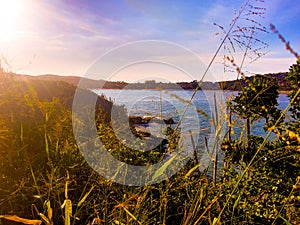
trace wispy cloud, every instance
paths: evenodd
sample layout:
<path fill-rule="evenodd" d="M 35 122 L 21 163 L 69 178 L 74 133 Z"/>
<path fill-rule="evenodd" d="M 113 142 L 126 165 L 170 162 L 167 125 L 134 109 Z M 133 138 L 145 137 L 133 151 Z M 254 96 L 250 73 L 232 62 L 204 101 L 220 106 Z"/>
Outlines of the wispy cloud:
<path fill-rule="evenodd" d="M 173 42 L 188 48 L 200 56 L 204 63 L 208 63 L 219 45 L 221 37 L 213 35 L 220 30 L 212 23 L 218 23 L 226 28 L 234 16 L 234 9 L 238 9 L 244 0 L 230 1 L 223 0 L 203 1 L 193 0 L 184 2 L 179 0 L 154 1 L 138 0 L 118 0 L 114 1 L 96 0 L 87 1 L 83 0 L 66 1 L 54 0 L 28 0 L 21 17 L 16 35 L 12 40 L 0 43 L 0 51 L 11 58 L 19 65 L 26 65 L 22 71 L 35 74 L 44 73 L 73 74 L 82 74 L 95 59 L 116 47 L 131 42 L 152 39 Z M 275 0 L 273 1 L 265 1 L 264 5 L 267 9 L 266 17 L 263 21 L 268 27 L 268 23 L 273 22 L 296 50 L 300 49 L 299 15 L 300 7 L 297 1 L 287 0 Z M 249 66 L 249 70 L 259 73 L 269 71 L 271 72 L 286 70 L 293 61 L 283 45 L 274 34 L 270 33 L 258 37 L 270 44 L 269 50 L 271 54 Z M 215 75 L 222 78 L 228 76 L 223 73 L 221 54 L 212 69 Z M 30 60 L 30 67 L 26 66 Z M 178 55 L 177 60 L 182 60 Z"/>

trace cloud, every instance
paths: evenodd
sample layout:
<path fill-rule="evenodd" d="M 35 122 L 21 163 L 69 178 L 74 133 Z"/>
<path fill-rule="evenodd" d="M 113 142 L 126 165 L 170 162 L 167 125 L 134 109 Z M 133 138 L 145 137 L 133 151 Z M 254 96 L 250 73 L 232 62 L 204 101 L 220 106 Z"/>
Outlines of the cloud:
<path fill-rule="evenodd" d="M 101 0 L 86 1 L 82 0 L 74 0 L 70 5 L 68 1 L 52 0 L 39 1 L 35 0 L 28 0 L 27 11 L 22 14 L 24 20 L 20 26 L 16 38 L 0 45 L 0 50 L 7 53 L 18 62 L 30 61 L 35 55 L 34 63 L 30 67 L 30 73 L 35 70 L 41 72 L 44 64 L 44 73 L 74 74 L 83 73 L 85 68 L 100 56 L 120 45 L 130 42 L 145 40 L 162 40 L 179 44 L 195 52 L 207 65 L 221 42 L 220 36 L 213 36 L 216 32 L 220 31 L 217 26 L 213 26 L 214 22 L 227 28 L 234 15 L 234 9 L 239 9 L 242 0 L 232 1 L 221 0 L 207 1 L 199 1 L 193 0 L 184 2 L 177 0 L 158 1 L 132 0 L 123 1 L 117 0 L 113 2 Z M 264 2 L 268 9 L 265 22 L 272 21 L 279 26 L 280 30 L 287 39 L 291 41 L 291 45 L 297 50 L 299 46 L 298 42 L 299 38 L 298 17 L 299 7 L 296 1 L 287 0 L 283 2 L 278 0 Z M 249 66 L 249 70 L 260 73 L 268 71 L 287 70 L 291 62 L 290 55 L 274 34 L 261 35 L 262 39 L 270 44 L 270 55 Z M 222 53 L 212 68 L 218 78 L 227 77 L 223 74 Z M 183 60 L 179 58 L 173 60 Z"/>

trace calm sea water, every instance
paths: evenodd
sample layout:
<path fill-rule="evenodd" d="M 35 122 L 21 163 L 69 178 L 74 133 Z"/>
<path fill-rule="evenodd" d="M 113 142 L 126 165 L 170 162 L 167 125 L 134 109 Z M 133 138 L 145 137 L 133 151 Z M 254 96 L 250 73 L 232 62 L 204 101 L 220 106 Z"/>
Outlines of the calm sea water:
<path fill-rule="evenodd" d="M 155 116 L 172 117 L 176 124 L 177 123 L 184 111 L 187 104 L 185 100 L 189 100 L 193 92 L 192 90 L 170 90 L 166 91 L 152 90 L 131 90 L 125 89 L 121 90 L 99 89 L 100 90 L 92 90 L 99 95 L 104 95 L 118 105 L 124 105 L 127 109 L 129 115 L 150 116 Z M 215 131 L 210 120 L 212 113 L 217 111 L 217 115 L 212 116 L 218 120 L 220 117 L 223 123 L 226 120 L 220 116 L 226 111 L 225 101 L 231 97 L 237 95 L 237 92 L 232 92 L 198 91 L 195 95 L 191 104 L 185 112 L 180 125 L 180 129 L 184 131 L 183 136 L 186 136 L 188 141 L 185 147 L 191 149 L 190 152 L 192 155 L 193 144 L 190 140 L 192 134 L 196 147 L 203 150 L 205 137 L 207 138 L 209 147 L 213 146 Z M 161 132 L 164 128 L 165 124 L 150 123 L 147 125 L 152 135 L 161 136 Z M 264 122 L 263 120 L 255 122 L 255 123 L 251 131 L 254 135 L 266 136 L 266 132 L 262 129 Z M 279 104 L 279 108 L 283 109 L 289 104 L 289 99 L 286 94 L 280 94 L 278 100 Z M 240 124 L 236 124 L 235 134 L 238 138 L 242 129 L 243 121 L 240 121 Z M 224 131 L 222 135 L 226 136 L 226 123 L 224 123 Z"/>
<path fill-rule="evenodd" d="M 172 118 L 177 123 L 182 118 L 180 128 L 184 131 L 199 133 L 201 129 L 201 135 L 207 135 L 211 132 L 210 127 L 210 122 L 206 115 L 210 116 L 213 108 L 213 100 L 214 92 L 205 92 L 198 91 L 193 99 L 192 104 L 187 109 L 183 117 L 182 115 L 186 108 L 187 104 L 186 100 L 189 100 L 193 92 L 192 91 L 176 90 L 164 90 L 160 91 L 156 90 L 116 90 L 102 89 L 93 91 L 99 95 L 104 95 L 118 105 L 125 105 L 129 115 L 146 116 L 152 116 Z M 158 135 L 162 129 L 161 124 L 154 123 L 150 123 L 149 126 L 152 134 Z M 202 113 L 198 113 L 200 109 Z M 198 140 L 204 139 L 202 138 Z"/>
<path fill-rule="evenodd" d="M 161 90 L 163 91 L 155 90 L 130 90 L 126 89 L 121 90 L 103 89 L 93 90 L 99 95 L 103 94 L 110 99 L 116 104 L 123 105 L 127 108 L 129 115 L 136 115 L 145 116 L 150 115 L 155 116 L 172 117 L 177 122 L 180 117 L 180 112 L 183 111 L 187 104 L 182 99 L 189 100 L 193 92 L 192 90 Z M 184 117 L 188 119 L 193 117 L 195 113 L 198 114 L 194 109 L 200 109 L 208 115 L 210 116 L 214 109 L 214 94 L 225 96 L 224 97 L 223 101 L 217 101 L 217 103 L 220 108 L 219 110 L 226 110 L 220 105 L 223 104 L 231 97 L 237 95 L 237 92 L 225 92 L 205 91 L 207 92 L 198 91 L 194 97 L 192 103 L 192 110 L 188 110 Z M 280 94 L 278 100 L 279 108 L 283 109 L 289 104 L 289 99 L 286 94 Z M 259 121 L 255 126 L 253 132 L 258 132 L 263 121 Z M 205 121 L 203 114 L 200 114 L 199 117 L 202 123 Z"/>

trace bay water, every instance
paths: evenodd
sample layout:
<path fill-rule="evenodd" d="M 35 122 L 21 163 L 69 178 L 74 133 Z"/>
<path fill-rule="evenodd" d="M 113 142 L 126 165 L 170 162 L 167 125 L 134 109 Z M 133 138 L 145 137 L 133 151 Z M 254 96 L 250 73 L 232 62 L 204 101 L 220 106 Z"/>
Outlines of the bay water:
<path fill-rule="evenodd" d="M 193 94 L 193 90 L 157 90 L 107 89 L 92 90 L 97 94 L 103 95 L 108 99 L 112 101 L 117 105 L 124 105 L 127 110 L 129 116 L 148 116 L 172 118 L 175 121 L 174 128 L 180 120 L 180 129 L 186 132 L 183 136 L 193 136 L 187 138 L 186 148 L 190 149 L 189 152 L 192 158 L 194 147 L 203 152 L 205 140 L 212 140 L 208 144 L 210 149 L 214 145 L 216 129 L 214 127 L 215 123 L 222 123 L 224 132 L 220 135 L 224 137 L 227 135 L 227 127 L 224 114 L 226 113 L 226 101 L 238 94 L 238 92 L 224 91 L 197 91 L 189 107 L 187 107 L 188 101 Z M 157 124 L 157 121 L 152 123 L 150 122 L 147 127 L 152 135 L 163 137 L 162 130 L 168 125 L 164 124 Z M 262 119 L 253 124 L 251 132 L 254 135 L 264 136 L 268 133 L 263 130 L 264 120 Z M 278 107 L 283 109 L 289 104 L 289 97 L 285 94 L 280 94 L 278 100 Z M 234 137 L 239 137 L 241 131 L 243 126 L 243 120 L 236 124 Z M 222 161 L 222 157 L 220 157 L 220 166 L 221 168 Z"/>

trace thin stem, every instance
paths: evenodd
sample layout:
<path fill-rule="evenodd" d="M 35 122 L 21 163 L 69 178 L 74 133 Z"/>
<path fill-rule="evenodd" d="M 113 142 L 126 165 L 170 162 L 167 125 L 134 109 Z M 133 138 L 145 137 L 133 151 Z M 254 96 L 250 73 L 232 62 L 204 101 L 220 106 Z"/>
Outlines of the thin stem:
<path fill-rule="evenodd" d="M 197 86 L 193 92 L 188 102 L 185 107 L 183 112 L 175 128 L 176 131 L 179 127 L 187 110 L 195 96 L 197 92 L 200 88 L 203 82 L 203 81 L 212 65 L 220 51 L 225 42 L 229 36 L 236 23 L 242 14 L 246 7 L 249 3 L 250 0 L 247 0 L 246 2 L 241 8 L 238 15 L 234 18 L 232 23 L 229 29 L 224 38 L 220 44 L 211 60 L 204 73 Z"/>

